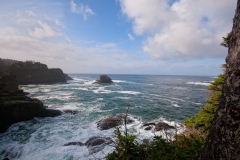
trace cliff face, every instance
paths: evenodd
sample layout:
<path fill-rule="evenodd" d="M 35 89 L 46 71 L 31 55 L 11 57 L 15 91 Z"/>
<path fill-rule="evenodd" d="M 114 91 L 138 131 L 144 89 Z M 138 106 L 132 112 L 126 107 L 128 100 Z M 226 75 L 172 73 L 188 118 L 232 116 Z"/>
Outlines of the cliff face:
<path fill-rule="evenodd" d="M 13 69 L 15 70 L 10 70 L 15 76 L 16 74 L 17 81 L 19 85 L 34 84 L 49 84 L 62 82 L 66 82 L 65 76 L 62 70 L 60 69 Z"/>
<path fill-rule="evenodd" d="M 54 69 L 48 69 L 47 65 L 37 62 L 29 61 L 25 61 L 27 62 L 17 62 L 8 67 L 8 71 L 9 71 L 15 75 L 19 85 L 34 84 L 48 84 L 66 82 L 67 80 L 71 80 L 70 77 L 65 74 L 64 74 L 62 70 L 58 68 Z"/>
<path fill-rule="evenodd" d="M 207 138 L 206 145 L 201 156 L 201 160 L 239 160 L 240 158 L 240 97 L 240 29 L 239 31 L 240 25 L 240 0 L 238 0 L 236 12 L 233 21 L 233 27 L 231 37 L 229 41 L 228 48 L 228 55 L 226 59 L 227 64 L 226 73 L 222 94 L 218 108 L 215 114 L 209 134 Z"/>
<path fill-rule="evenodd" d="M 34 118 L 35 117 L 51 117 L 56 116 L 61 114 L 61 112 L 57 110 L 51 110 L 46 108 L 40 100 L 27 97 L 23 91 L 18 89 L 18 85 L 16 81 L 16 77 L 10 73 L 4 72 L 0 72 L 0 133 L 5 131 L 11 124 L 22 121 L 30 120 Z"/>

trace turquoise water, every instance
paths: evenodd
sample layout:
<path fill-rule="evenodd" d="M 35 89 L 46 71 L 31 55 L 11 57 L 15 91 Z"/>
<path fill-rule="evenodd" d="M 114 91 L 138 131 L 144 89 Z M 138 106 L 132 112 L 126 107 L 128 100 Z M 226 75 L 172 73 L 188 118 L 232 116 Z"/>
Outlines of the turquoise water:
<path fill-rule="evenodd" d="M 156 122 L 163 121 L 172 125 L 178 125 L 181 131 L 185 128 L 180 124 L 183 120 L 197 113 L 200 107 L 204 106 L 207 96 L 207 87 L 215 77 L 177 76 L 157 76 L 135 75 L 108 75 L 113 79 L 113 84 L 92 84 L 100 75 L 95 75 L 69 74 L 75 79 L 63 84 L 45 85 L 31 85 L 19 86 L 25 91 L 31 93 L 29 97 L 37 98 L 50 108 L 62 110 L 70 109 L 79 111 L 77 115 L 66 114 L 53 118 L 36 118 L 30 121 L 17 123 L 11 126 L 7 132 L 0 134 L 0 159 L 7 157 L 14 159 L 85 159 L 102 158 L 113 149 L 111 146 L 106 146 L 103 151 L 90 156 L 87 147 L 73 146 L 62 146 L 66 143 L 73 141 L 79 141 L 84 142 L 93 136 L 113 136 L 113 129 L 102 131 L 97 129 L 95 122 L 103 117 L 111 114 L 122 113 L 126 113 L 126 107 L 130 106 L 129 111 L 129 115 L 135 120 L 133 124 L 128 125 L 132 133 L 137 135 L 141 138 L 152 137 L 154 133 L 142 129 L 142 124 L 148 122 Z"/>

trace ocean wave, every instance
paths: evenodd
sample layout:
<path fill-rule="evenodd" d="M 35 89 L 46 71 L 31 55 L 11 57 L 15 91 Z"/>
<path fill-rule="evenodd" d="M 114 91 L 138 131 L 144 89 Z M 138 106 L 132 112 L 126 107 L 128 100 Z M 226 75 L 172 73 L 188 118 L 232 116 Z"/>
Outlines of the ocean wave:
<path fill-rule="evenodd" d="M 118 93 L 126 94 L 130 94 L 134 95 L 141 94 L 141 92 L 131 91 L 115 91 Z"/>
<path fill-rule="evenodd" d="M 108 94 L 113 92 L 109 90 L 105 90 L 105 87 L 99 87 L 99 88 L 95 90 L 91 90 L 94 92 L 93 93 L 99 94 L 97 93 L 101 93 Z"/>
<path fill-rule="evenodd" d="M 209 86 L 210 84 L 211 83 L 201 82 L 187 82 L 187 84 L 198 85 Z"/>
<path fill-rule="evenodd" d="M 122 80 L 111 80 L 115 83 L 126 83 L 126 81 Z"/>

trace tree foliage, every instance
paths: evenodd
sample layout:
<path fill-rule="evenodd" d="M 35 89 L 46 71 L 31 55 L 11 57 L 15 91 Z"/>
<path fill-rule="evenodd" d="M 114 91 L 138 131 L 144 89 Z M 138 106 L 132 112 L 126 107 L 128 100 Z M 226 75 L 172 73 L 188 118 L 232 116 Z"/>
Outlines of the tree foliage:
<path fill-rule="evenodd" d="M 232 32 L 231 32 L 229 33 L 228 33 L 226 37 L 221 37 L 223 38 L 223 42 L 219 45 L 226 47 L 230 46 L 229 45 L 230 40 L 231 38 Z"/>

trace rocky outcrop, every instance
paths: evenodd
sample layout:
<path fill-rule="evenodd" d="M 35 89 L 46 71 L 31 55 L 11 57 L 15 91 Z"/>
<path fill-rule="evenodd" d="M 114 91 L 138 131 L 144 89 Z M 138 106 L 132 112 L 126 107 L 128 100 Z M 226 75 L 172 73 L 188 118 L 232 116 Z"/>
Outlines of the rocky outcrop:
<path fill-rule="evenodd" d="M 49 84 L 58 83 L 62 83 L 66 82 L 65 76 L 62 70 L 57 68 L 58 69 L 21 69 L 9 70 L 15 75 L 16 75 L 17 80 L 19 85 L 36 84 Z"/>
<path fill-rule="evenodd" d="M 226 43 L 228 47 L 228 55 L 226 59 L 226 68 L 225 79 L 220 100 L 218 107 L 213 119 L 207 140 L 200 159 L 203 160 L 240 160 L 240 148 L 239 150 L 240 142 L 240 28 L 240 0 L 238 0 L 235 15 L 233 19 L 233 25 L 232 32 L 229 39 Z"/>
<path fill-rule="evenodd" d="M 73 80 L 73 78 L 72 78 L 66 74 L 64 74 L 65 78 L 65 80 L 69 81 L 67 80 Z"/>
<path fill-rule="evenodd" d="M 111 115 L 104 118 L 96 122 L 97 126 L 97 128 L 101 130 L 105 130 L 121 125 L 125 124 L 124 123 L 125 118 L 126 118 L 126 124 L 129 124 L 133 122 L 134 120 L 129 117 L 126 117 L 126 115 L 122 114 L 118 114 L 116 115 Z"/>
<path fill-rule="evenodd" d="M 96 83 L 100 84 L 103 83 L 112 83 L 113 82 L 111 78 L 106 75 L 100 75 L 100 76 L 99 80 L 95 80 L 97 81 L 93 83 Z"/>
<path fill-rule="evenodd" d="M 66 144 L 63 145 L 66 146 L 73 145 L 86 146 L 88 148 L 89 152 L 89 154 L 97 153 L 98 152 L 104 149 L 105 146 L 112 143 L 113 142 L 111 138 L 107 137 L 92 137 L 88 139 L 85 143 L 79 142 L 70 142 Z"/>
<path fill-rule="evenodd" d="M 2 72 L 0 72 L 0 132 L 4 132 L 8 127 L 14 123 L 33 119 L 35 117 L 52 117 L 57 116 L 61 114 L 61 111 L 48 109 L 43 104 L 40 100 L 27 97 L 25 93 L 21 90 L 18 89 L 16 81 L 15 76 L 10 73 Z"/>
<path fill-rule="evenodd" d="M 156 123 L 147 123 L 142 126 L 144 129 L 145 130 L 152 130 L 154 127 L 154 131 L 158 131 L 165 130 L 175 129 L 175 127 L 171 126 L 164 122 L 157 122 L 159 123 L 154 124 Z"/>
<path fill-rule="evenodd" d="M 73 79 L 66 74 L 64 74 L 62 70 L 58 68 L 50 69 L 48 68 L 46 64 L 43 64 L 39 62 L 28 61 L 24 62 L 18 61 L 9 61 L 8 59 L 7 64 L 9 64 L 1 68 L 9 71 L 15 75 L 19 85 L 34 84 L 49 84 L 66 82 L 67 80 L 71 80 Z M 4 63 L 6 61 L 5 59 Z"/>
<path fill-rule="evenodd" d="M 166 123 L 162 122 L 158 122 L 160 123 L 155 124 L 155 131 L 165 130 L 174 129 L 176 128 L 172 126 L 171 126 Z"/>

